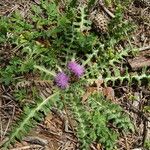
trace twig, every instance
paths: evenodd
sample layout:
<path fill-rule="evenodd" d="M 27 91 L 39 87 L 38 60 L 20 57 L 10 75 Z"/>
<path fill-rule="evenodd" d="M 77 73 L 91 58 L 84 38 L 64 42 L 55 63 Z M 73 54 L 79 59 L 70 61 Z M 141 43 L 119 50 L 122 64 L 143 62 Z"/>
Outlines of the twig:
<path fill-rule="evenodd" d="M 10 124 L 11 119 L 9 119 L 7 124 L 6 127 L 6 128 L 3 134 L 3 138 L 5 136 Z"/>
<path fill-rule="evenodd" d="M 131 50 L 133 50 L 133 47 L 130 39 L 126 31 L 124 31 L 125 35 L 127 36 L 127 40 L 129 44 Z"/>
<path fill-rule="evenodd" d="M 90 146 L 93 150 L 97 150 L 92 143 Z"/>
<path fill-rule="evenodd" d="M 39 138 L 41 137 L 33 136 L 28 136 L 23 139 L 23 140 L 29 143 L 33 144 L 37 144 L 43 146 L 47 145 L 48 143 L 49 142 L 45 139 Z"/>
<path fill-rule="evenodd" d="M 2 146 L 10 139 L 7 137 L 1 141 L 0 144 L 0 148 L 1 150 Z"/>
<path fill-rule="evenodd" d="M 144 146 L 145 142 L 150 140 L 150 122 L 145 120 L 144 121 L 144 125 L 143 138 L 143 142 L 142 146 Z M 149 118 L 150 120 L 150 117 L 148 117 Z"/>
<path fill-rule="evenodd" d="M 130 150 L 127 140 L 126 134 L 122 131 L 125 141 L 126 150 Z"/>
<path fill-rule="evenodd" d="M 127 103 L 129 104 L 127 105 L 130 111 L 132 111 L 132 112 L 137 114 L 139 117 L 139 115 L 145 119 L 146 121 L 150 122 L 150 119 L 147 117 L 149 116 L 147 116 L 141 111 L 136 108 L 131 104 Z M 123 106 L 125 105 L 121 104 L 119 105 Z"/>
<path fill-rule="evenodd" d="M 101 1 L 99 1 L 99 4 L 102 8 L 111 18 L 115 18 L 115 15 L 107 9 Z"/>
<path fill-rule="evenodd" d="M 74 128 L 71 120 L 67 110 L 67 107 L 64 103 L 64 107 L 68 120 L 67 120 L 66 118 L 66 124 L 67 122 L 68 121 L 69 121 L 71 127 L 73 131 L 73 134 L 76 135 L 75 133 L 75 129 Z"/>
<path fill-rule="evenodd" d="M 71 120 L 67 110 L 67 106 L 66 106 L 63 98 L 62 97 L 64 107 L 68 120 L 73 131 L 73 134 L 76 135 L 75 133 L 75 129 L 74 128 Z M 66 119 L 65 121 L 67 121 Z"/>
<path fill-rule="evenodd" d="M 1 115 L 0 117 L 0 135 L 1 141 L 3 136 L 3 131 L 2 122 Z"/>
<path fill-rule="evenodd" d="M 19 8 L 19 5 L 15 5 L 14 7 L 9 10 L 11 11 L 7 11 L 4 13 L 9 13 L 8 16 L 8 17 L 12 16 L 10 15 Z"/>
<path fill-rule="evenodd" d="M 139 48 L 139 51 L 149 50 L 150 48 L 150 46 L 145 47 Z"/>
<path fill-rule="evenodd" d="M 24 147 L 9 149 L 12 150 L 22 150 L 35 149 L 37 150 L 37 148 L 42 148 L 42 146 L 38 145 L 31 145 L 27 146 L 22 146 Z"/>

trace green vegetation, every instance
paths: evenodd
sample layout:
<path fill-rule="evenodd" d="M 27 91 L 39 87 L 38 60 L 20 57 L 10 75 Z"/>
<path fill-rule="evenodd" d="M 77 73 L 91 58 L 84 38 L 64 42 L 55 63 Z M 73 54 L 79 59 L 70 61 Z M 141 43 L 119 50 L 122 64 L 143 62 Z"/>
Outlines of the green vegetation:
<path fill-rule="evenodd" d="M 46 114 L 50 111 L 53 106 L 63 110 L 64 104 L 72 114 L 77 123 L 76 130 L 76 135 L 80 143 L 80 149 L 85 150 L 90 149 L 90 144 L 96 141 L 102 145 L 107 150 L 112 150 L 117 149 L 116 142 L 119 136 L 119 131 L 126 132 L 134 132 L 134 127 L 129 117 L 120 106 L 106 99 L 103 95 L 103 93 L 98 92 L 89 96 L 86 101 L 86 106 L 82 101 L 83 94 L 86 92 L 85 87 L 90 86 L 90 81 L 95 80 L 102 76 L 104 82 L 104 86 L 108 85 L 110 80 L 113 84 L 119 80 L 121 85 L 126 80 L 130 85 L 135 79 L 140 86 L 142 79 L 150 80 L 150 75 L 146 74 L 146 71 L 140 74 L 131 75 L 126 68 L 126 74 L 121 74 L 117 66 L 121 66 L 124 57 L 136 51 L 129 45 L 120 51 L 117 50 L 116 45 L 125 40 L 129 42 L 129 33 L 133 30 L 133 26 L 128 22 L 123 19 L 123 9 L 120 4 L 119 0 L 114 2 L 116 6 L 115 14 L 115 18 L 111 19 L 109 26 L 109 31 L 107 35 L 99 35 L 91 29 L 92 23 L 88 16 L 88 5 L 84 5 L 78 6 L 75 0 L 68 0 L 63 11 L 60 10 L 57 2 L 42 1 L 40 5 L 33 5 L 28 17 L 23 18 L 18 10 L 8 18 L 4 16 L 0 20 L 0 41 L 1 45 L 10 44 L 13 48 L 13 55 L 5 65 L 0 70 L 0 80 L 3 84 L 16 86 L 19 82 L 26 82 L 27 80 L 25 75 L 32 74 L 33 78 L 38 76 L 41 81 L 53 81 L 54 75 L 61 70 L 62 70 L 68 74 L 70 74 L 67 68 L 67 63 L 73 59 L 78 60 L 85 68 L 85 75 L 75 81 L 71 80 L 68 89 L 63 90 L 53 84 L 52 93 L 49 97 L 44 99 L 39 96 L 37 86 L 29 85 L 31 94 L 33 99 L 33 103 L 25 102 L 24 100 L 28 92 L 25 87 L 15 88 L 14 95 L 22 107 L 24 106 L 22 114 L 19 119 L 14 125 L 9 135 L 9 140 L 4 143 L 3 148 L 8 149 L 10 144 L 14 144 L 15 140 L 20 140 L 29 132 L 31 128 L 35 126 L 37 122 L 41 121 Z M 0 59 L 0 63 L 3 64 L 5 60 Z M 105 2 L 110 5 L 111 1 L 108 0 Z M 91 0 L 89 4 L 94 2 Z M 39 66 L 38 70 L 35 66 Z"/>

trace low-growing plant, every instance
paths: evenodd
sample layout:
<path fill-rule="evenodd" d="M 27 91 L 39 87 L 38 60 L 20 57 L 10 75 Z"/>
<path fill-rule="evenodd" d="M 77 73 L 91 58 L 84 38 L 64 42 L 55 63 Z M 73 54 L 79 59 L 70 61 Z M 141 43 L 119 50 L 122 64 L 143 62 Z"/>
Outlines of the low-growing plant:
<path fill-rule="evenodd" d="M 18 85 L 17 89 L 14 90 L 14 95 L 20 104 L 27 103 L 24 107 L 20 118 L 12 128 L 7 141 L 3 144 L 3 149 L 8 149 L 10 145 L 15 143 L 15 140 L 21 140 L 37 122 L 41 121 L 48 112 L 54 107 L 63 109 L 64 105 L 70 110 L 76 121 L 76 135 L 80 143 L 80 149 L 86 150 L 90 149 L 90 145 L 94 142 L 99 142 L 106 150 L 112 150 L 117 147 L 116 142 L 119 136 L 119 131 L 129 132 L 134 131 L 134 128 L 129 117 L 120 106 L 104 98 L 103 93 L 96 93 L 89 96 L 86 101 L 86 106 L 82 101 L 83 94 L 86 92 L 85 87 L 90 86 L 88 81 L 98 79 L 101 75 L 104 81 L 104 85 L 107 86 L 110 80 L 114 85 L 116 80 L 120 80 L 120 84 L 126 79 L 130 85 L 134 77 L 139 82 L 144 78 L 149 81 L 150 80 L 150 76 L 146 74 L 146 71 L 139 75 L 130 75 L 127 69 L 126 74 L 122 75 L 115 65 L 115 63 L 121 64 L 124 57 L 128 55 L 133 50 L 127 47 L 120 51 L 116 51 L 116 45 L 120 42 L 128 39 L 127 34 L 124 34 L 131 31 L 131 25 L 123 19 L 122 12 L 123 8 L 119 7 L 120 1 L 114 2 L 117 6 L 115 17 L 109 24 L 109 31 L 108 35 L 104 36 L 99 35 L 92 30 L 91 31 L 92 23 L 89 18 L 89 14 L 88 7 L 95 3 L 93 0 L 89 1 L 88 5 L 78 5 L 76 1 L 72 0 L 68 0 L 62 11 L 60 10 L 58 2 L 52 1 L 43 1 L 38 5 L 32 5 L 31 10 L 26 18 L 23 18 L 18 11 L 8 18 L 2 17 L 0 21 L 0 28 L 2 31 L 0 37 L 1 45 L 5 44 L 8 42 L 12 44 L 16 52 L 9 62 L 4 67 L 0 68 L 0 81 L 7 85 Z M 39 94 L 34 76 L 38 76 L 41 81 L 51 81 L 51 87 L 50 85 L 51 94 L 46 98 Z M 25 87 L 31 88 L 30 93 L 32 96 L 33 101 L 32 103 L 24 101 L 25 96 L 29 94 Z M 26 80 L 25 74 L 33 74 L 33 79 Z M 19 86 L 19 82 L 25 82 L 24 86 Z M 111 70 L 113 66 L 113 76 Z"/>

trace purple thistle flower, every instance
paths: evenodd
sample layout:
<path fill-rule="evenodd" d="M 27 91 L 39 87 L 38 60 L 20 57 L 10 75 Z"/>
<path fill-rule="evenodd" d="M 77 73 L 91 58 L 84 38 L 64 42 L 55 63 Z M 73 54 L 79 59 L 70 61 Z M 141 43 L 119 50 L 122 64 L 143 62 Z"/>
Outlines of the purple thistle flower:
<path fill-rule="evenodd" d="M 81 77 L 84 73 L 84 67 L 79 64 L 78 63 L 74 61 L 70 61 L 68 64 L 68 69 L 78 77 Z"/>
<path fill-rule="evenodd" d="M 60 72 L 56 75 L 55 80 L 56 85 L 63 89 L 67 88 L 67 87 L 69 84 L 69 78 L 64 72 Z"/>

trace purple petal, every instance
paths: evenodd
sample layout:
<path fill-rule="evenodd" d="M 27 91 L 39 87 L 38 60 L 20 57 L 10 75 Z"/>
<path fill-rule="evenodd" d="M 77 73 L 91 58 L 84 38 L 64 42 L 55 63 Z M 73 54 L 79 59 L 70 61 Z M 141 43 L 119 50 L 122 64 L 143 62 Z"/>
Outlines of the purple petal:
<path fill-rule="evenodd" d="M 84 67 L 79 64 L 78 63 L 74 61 L 70 61 L 68 64 L 68 69 L 78 77 L 81 77 L 84 73 Z"/>
<path fill-rule="evenodd" d="M 56 85 L 63 89 L 67 88 L 69 84 L 69 78 L 64 72 L 60 72 L 56 75 L 55 80 Z"/>

